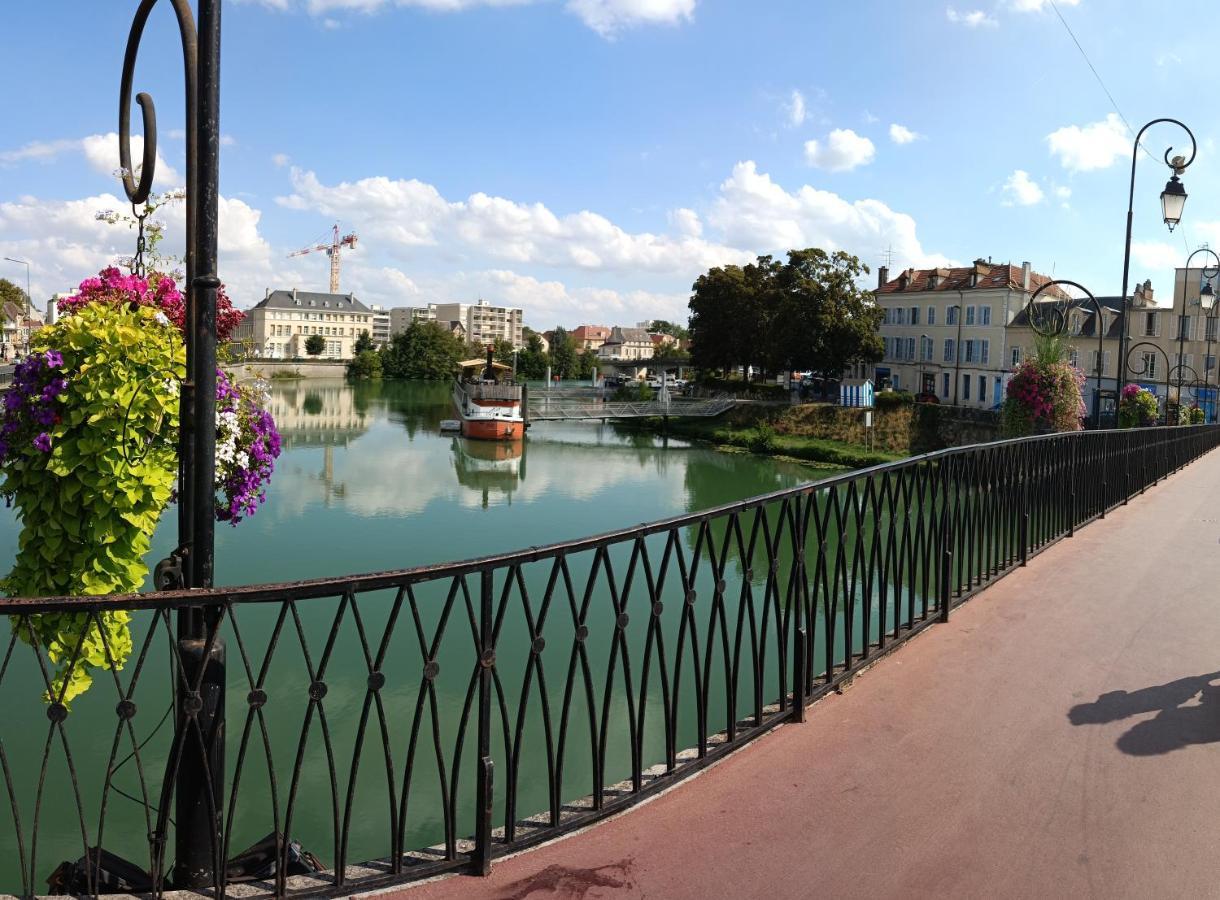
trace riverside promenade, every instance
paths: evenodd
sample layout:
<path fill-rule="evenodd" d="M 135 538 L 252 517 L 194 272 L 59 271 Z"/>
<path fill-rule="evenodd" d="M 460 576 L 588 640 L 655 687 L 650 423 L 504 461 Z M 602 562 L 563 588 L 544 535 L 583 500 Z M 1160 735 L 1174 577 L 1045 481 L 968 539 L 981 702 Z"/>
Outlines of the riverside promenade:
<path fill-rule="evenodd" d="M 858 677 L 849 689 L 810 707 L 807 723 L 783 725 L 726 761 L 653 801 L 568 839 L 498 862 L 487 879 L 462 876 L 380 894 L 415 900 L 574 900 L 578 898 L 921 898 L 1220 897 L 1220 453 L 1214 452 L 1051 548 L 954 611 L 950 623 L 932 628 Z"/>

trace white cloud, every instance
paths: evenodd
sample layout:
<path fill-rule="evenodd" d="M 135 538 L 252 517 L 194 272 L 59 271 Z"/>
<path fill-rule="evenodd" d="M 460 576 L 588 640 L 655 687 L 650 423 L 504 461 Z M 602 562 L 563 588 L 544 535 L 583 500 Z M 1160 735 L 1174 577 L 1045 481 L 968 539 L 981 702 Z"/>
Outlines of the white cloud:
<path fill-rule="evenodd" d="M 1026 171 L 1018 169 L 1013 172 L 1005 182 L 1002 189 L 1004 197 L 1002 203 L 1006 206 L 1031 206 L 1041 203 L 1046 195 L 1040 186 L 1030 178 Z"/>
<path fill-rule="evenodd" d="M 90 167 L 104 175 L 114 178 L 120 168 L 118 138 L 117 132 L 97 134 L 80 139 L 65 139 L 31 142 L 15 150 L 0 152 L 0 165 L 12 165 L 29 161 L 52 162 L 62 155 L 72 153 L 82 153 Z M 154 187 L 160 189 L 181 186 L 183 178 L 178 171 L 169 165 L 158 148 L 155 167 Z M 143 153 L 143 137 L 134 134 L 131 139 L 131 161 L 138 179 Z"/>
<path fill-rule="evenodd" d="M 1172 271 L 1182 263 L 1182 250 L 1167 243 L 1159 241 L 1133 241 L 1131 250 L 1133 258 L 1139 266 L 1145 269 L 1156 269 Z"/>
<path fill-rule="evenodd" d="M 949 22 L 971 28 L 987 27 L 992 28 L 999 26 L 998 20 L 982 10 L 975 10 L 959 12 L 952 7 L 946 7 L 946 16 Z"/>
<path fill-rule="evenodd" d="M 805 152 L 806 161 L 811 165 L 834 172 L 848 171 L 873 161 L 875 154 L 875 147 L 871 140 L 857 134 L 849 129 L 832 130 L 824 143 L 816 140 L 806 141 Z"/>
<path fill-rule="evenodd" d="M 277 167 L 287 167 L 291 162 L 291 157 L 284 153 L 277 153 L 272 156 L 272 163 Z"/>
<path fill-rule="evenodd" d="M 680 234 L 692 237 L 701 237 L 703 232 L 703 226 L 699 216 L 695 211 L 687 208 L 680 208 L 672 211 L 669 215 L 670 222 Z"/>
<path fill-rule="evenodd" d="M 911 216 L 893 210 L 881 201 L 873 199 L 850 201 L 834 193 L 805 185 L 791 193 L 760 171 L 752 160 L 736 163 L 731 175 L 720 187 L 720 196 L 708 218 L 710 224 L 721 230 L 724 241 L 733 246 L 749 248 L 753 253 L 782 253 L 789 249 L 816 246 L 830 251 L 842 249 L 860 255 L 869 255 L 876 247 L 893 246 L 896 267 L 951 264 L 945 256 L 925 252 L 916 235 L 916 224 Z"/>
<path fill-rule="evenodd" d="M 678 25 L 692 20 L 698 0 L 566 0 L 564 8 L 601 35 L 610 38 L 625 28 L 643 25 Z M 335 16 L 342 13 L 372 14 L 391 7 L 413 7 L 433 12 L 450 13 L 480 7 L 508 7 L 530 5 L 543 0 L 243 0 L 257 3 L 270 9 L 283 12 L 302 10 L 313 16 L 323 17 L 323 27 L 330 29 L 342 24 Z"/>
<path fill-rule="evenodd" d="M 1120 117 L 1114 113 L 1109 113 L 1104 120 L 1083 126 L 1070 125 L 1058 129 L 1046 137 L 1051 154 L 1057 156 L 1062 166 L 1070 171 L 1083 172 L 1107 168 L 1117 160 L 1131 153 L 1132 142 Z"/>
<path fill-rule="evenodd" d="M 807 109 L 805 99 L 803 93 L 799 90 L 794 89 L 791 93 L 789 102 L 785 106 L 785 111 L 789 124 L 793 127 L 797 127 L 803 124 L 807 116 Z"/>
<path fill-rule="evenodd" d="M 688 210 L 675 215 L 686 230 L 679 236 L 627 232 L 602 215 L 586 210 L 559 216 L 540 203 L 523 203 L 478 192 L 461 201 L 448 201 L 434 186 L 415 180 L 391 179 L 379 176 L 336 185 L 323 185 L 314 173 L 292 169 L 293 194 L 276 200 L 289 209 L 314 210 L 346 221 L 361 222 L 362 233 L 377 239 L 381 245 L 406 252 L 422 247 L 440 247 L 459 262 L 477 255 L 507 262 L 629 274 L 643 272 L 688 274 L 741 258 L 742 252 L 704 240 L 690 231 L 699 218 Z"/>
<path fill-rule="evenodd" d="M 902 145 L 914 142 L 922 137 L 920 134 L 900 124 L 894 123 L 889 126 L 889 136 L 892 142 Z"/>

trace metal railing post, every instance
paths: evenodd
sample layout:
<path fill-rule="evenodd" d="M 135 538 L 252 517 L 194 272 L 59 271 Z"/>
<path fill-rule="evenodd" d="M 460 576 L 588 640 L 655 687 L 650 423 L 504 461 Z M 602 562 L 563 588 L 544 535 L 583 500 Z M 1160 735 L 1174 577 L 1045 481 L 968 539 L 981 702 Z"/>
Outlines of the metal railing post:
<path fill-rule="evenodd" d="M 1019 526 L 1020 560 L 1020 566 L 1025 567 L 1028 562 L 1030 509 L 1030 470 L 1027 445 L 1022 447 L 1023 452 L 1020 473 L 1022 487 L 1021 492 L 1021 514 Z"/>
<path fill-rule="evenodd" d="M 481 571 L 479 626 L 479 699 L 477 733 L 477 754 L 476 801 L 477 819 L 473 862 L 476 873 L 485 876 L 490 874 L 492 849 L 491 827 L 494 809 L 494 763 L 491 757 L 491 728 L 492 670 L 495 664 L 495 652 L 493 646 L 493 571 L 489 568 Z"/>
<path fill-rule="evenodd" d="M 953 554 L 953 531 L 951 526 L 950 505 L 950 457 L 941 457 L 942 503 L 940 533 L 941 546 L 940 561 L 939 598 L 939 621 L 943 623 L 949 621 L 952 594 L 951 585 Z"/>

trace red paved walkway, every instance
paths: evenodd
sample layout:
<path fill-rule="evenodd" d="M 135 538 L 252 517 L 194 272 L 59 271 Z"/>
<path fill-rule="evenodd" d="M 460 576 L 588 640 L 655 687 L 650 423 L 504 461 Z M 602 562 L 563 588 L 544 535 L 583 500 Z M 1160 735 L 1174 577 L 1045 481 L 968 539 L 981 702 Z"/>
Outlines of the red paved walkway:
<path fill-rule="evenodd" d="M 853 687 L 814 706 L 806 724 L 783 726 L 709 772 L 649 804 L 567 840 L 497 863 L 490 878 L 456 877 L 399 893 L 408 900 L 587 898 L 690 898 L 1005 897 L 1220 897 L 1220 453 L 1214 453 L 1049 551 L 954 612 L 952 623 L 935 627 L 858 679 Z"/>

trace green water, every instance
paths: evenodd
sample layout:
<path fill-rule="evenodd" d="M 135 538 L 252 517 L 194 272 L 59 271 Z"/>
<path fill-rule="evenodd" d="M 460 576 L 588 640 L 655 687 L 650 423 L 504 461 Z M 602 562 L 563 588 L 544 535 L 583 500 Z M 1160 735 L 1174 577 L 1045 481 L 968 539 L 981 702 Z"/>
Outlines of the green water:
<path fill-rule="evenodd" d="M 238 528 L 217 527 L 216 582 L 221 585 L 284 581 L 402 568 L 536 546 L 642 523 L 791 486 L 827 474 L 811 467 L 617 431 L 604 424 L 538 423 L 521 446 L 477 443 L 439 433 L 439 421 L 452 415 L 444 385 L 302 381 L 275 384 L 272 403 L 285 443 L 266 507 Z M 358 595 L 354 609 L 335 597 L 300 602 L 294 610 L 274 603 L 241 606 L 223 631 L 229 651 L 228 790 L 244 747 L 230 855 L 279 826 L 291 804 L 290 833 L 332 866 L 338 853 L 333 822 L 348 820 L 350 864 L 390 853 L 390 821 L 402 804 L 407 758 L 412 776 L 403 827 L 406 849 L 444 840 L 441 768 L 457 802 L 453 830 L 461 838 L 472 830 L 474 713 L 465 711 L 475 652 L 464 591 L 478 602 L 479 576 L 421 586 L 399 607 L 381 667 L 387 682 L 380 695 L 390 756 L 389 774 L 376 705 L 370 706 L 362 634 L 374 655 L 396 607 L 391 590 Z M 612 580 L 592 550 L 569 558 L 570 597 L 549 561 L 498 574 L 492 587 L 502 615 L 495 668 L 500 680 L 494 719 L 498 826 L 503 821 L 506 784 L 516 769 L 517 818 L 547 809 L 552 789 L 546 777 L 548 757 L 563 770 L 555 791 L 563 803 L 588 795 L 598 766 L 605 785 L 630 774 L 629 709 L 647 708 L 642 741 L 645 766 L 664 760 L 664 694 L 676 692 L 673 736 L 678 750 L 695 741 L 695 634 L 711 733 L 726 725 L 725 675 L 733 661 L 749 670 L 750 632 L 764 627 L 765 555 L 759 543 L 750 552 L 750 521 L 743 519 L 740 540 L 719 523 L 701 537 L 697 528 L 646 540 L 652 572 L 632 563 L 632 545 L 611 547 Z M 169 702 L 168 632 L 151 611 L 134 615 L 136 653 L 117 679 L 103 672 L 92 690 L 76 702 L 60 736 L 46 720 L 38 658 L 19 643 L 6 662 L 0 691 L 4 761 L 17 798 L 15 811 L 0 792 L 0 891 L 22 889 L 22 872 L 37 893 L 52 867 L 97 842 L 107 759 L 120 760 L 153 732 Z M 142 804 L 112 791 L 107 798 L 103 845 L 146 866 L 148 818 Z M 704 561 L 690 580 L 702 599 L 714 595 L 711 545 L 733 599 L 719 625 L 706 603 L 695 604 L 685 627 L 678 571 L 699 549 Z M 752 710 L 756 690 L 768 702 L 777 693 L 776 654 L 760 662 L 761 679 L 739 679 L 737 718 Z M 141 750 L 140 760 L 153 802 L 165 764 L 170 728 L 162 727 Z M 115 705 L 136 671 L 144 645 L 132 732 L 116 728 Z M 431 696 L 420 674 L 441 620 L 446 622 L 434 659 L 441 669 Z M 18 540 L 14 517 L 0 515 L 0 558 L 11 558 Z M 309 669 L 328 686 L 322 717 L 308 710 Z M 142 796 L 134 759 L 114 775 L 113 787 Z M 664 611 L 650 607 L 646 581 L 659 578 L 668 552 Z M 168 553 L 174 539 L 172 514 L 156 536 L 150 564 Z M 246 695 L 257 683 L 269 696 L 261 719 L 248 710 Z M 586 658 L 573 654 L 578 618 L 589 629 Z M 631 614 L 616 642 L 614 596 Z M 621 647 L 630 647 L 631 703 L 626 690 Z M 545 634 L 546 646 L 531 665 L 531 633 Z M 604 734 L 604 762 L 593 757 L 591 734 Z M 757 592 L 757 610 L 737 600 L 744 585 Z M 658 639 L 663 642 L 669 685 L 661 683 Z M 505 749 L 503 720 L 523 740 Z M 561 721 L 567 684 L 573 684 L 569 722 Z M 460 755 L 453 750 L 465 714 L 466 736 Z M 552 597 L 544 624 L 539 623 L 548 589 Z M 304 760 L 295 784 L 292 775 L 298 751 Z M 551 722 L 543 719 L 542 696 L 550 703 Z M 436 761 L 434 737 L 446 756 Z"/>

